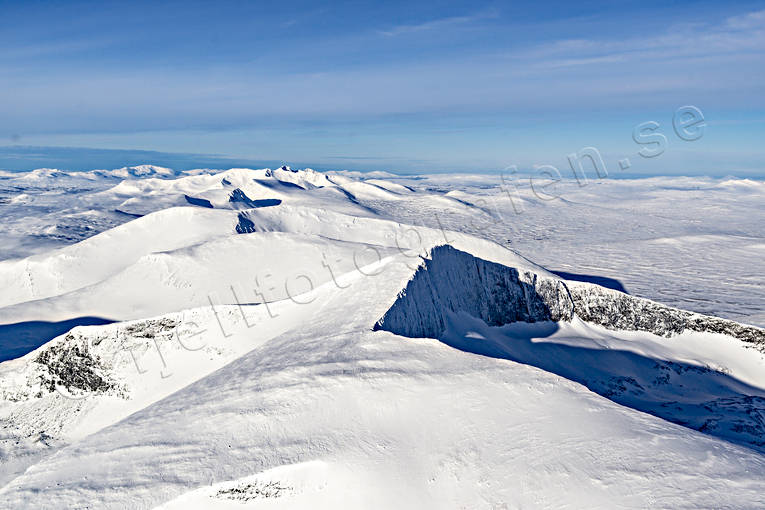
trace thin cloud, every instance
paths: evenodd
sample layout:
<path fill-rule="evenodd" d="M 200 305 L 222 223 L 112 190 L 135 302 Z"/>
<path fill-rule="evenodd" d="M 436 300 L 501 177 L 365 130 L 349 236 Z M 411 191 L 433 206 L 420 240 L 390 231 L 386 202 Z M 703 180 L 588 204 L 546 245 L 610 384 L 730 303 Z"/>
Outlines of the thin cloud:
<path fill-rule="evenodd" d="M 737 16 L 729 17 L 726 21 L 726 26 L 732 29 L 741 30 L 745 30 L 753 28 L 757 28 L 761 29 L 765 28 L 765 10 L 760 10 Z"/>
<path fill-rule="evenodd" d="M 525 48 L 470 47 L 459 54 L 434 52 L 414 61 L 401 59 L 368 62 L 362 66 L 328 67 L 321 72 L 284 72 L 264 66 L 229 64 L 217 67 L 100 69 L 75 69 L 57 67 L 45 72 L 45 80 L 35 73 L 22 73 L 10 66 L 0 66 L 0 97 L 14 98 L 0 104 L 0 126 L 7 133 L 89 132 L 200 129 L 220 130 L 232 126 L 263 126 L 320 119 L 363 124 L 373 116 L 474 115 L 504 111 L 563 111 L 596 107 L 633 108 L 702 100 L 715 106 L 761 108 L 765 33 L 756 23 L 721 17 L 715 23 L 671 25 L 664 33 L 646 36 L 563 39 L 546 44 L 528 43 Z M 414 26 L 426 31 L 480 19 L 486 14 L 442 19 Z M 758 12 L 740 16 L 741 20 L 758 19 Z"/>
<path fill-rule="evenodd" d="M 552 60 L 538 64 L 538 67 L 547 68 L 555 68 L 579 66 L 590 65 L 597 65 L 621 62 L 625 60 L 624 55 L 608 55 L 604 56 L 583 58 L 574 58 L 558 60 Z"/>
<path fill-rule="evenodd" d="M 377 32 L 381 34 L 390 37 L 406 34 L 438 30 L 459 26 L 468 25 L 483 20 L 497 18 L 499 13 L 493 11 L 488 11 L 471 15 L 447 17 L 432 20 L 417 24 L 404 24 L 396 26 L 387 30 L 381 30 Z"/>
<path fill-rule="evenodd" d="M 523 56 L 537 58 L 537 67 L 562 67 L 574 65 L 655 59 L 667 60 L 674 58 L 697 57 L 709 57 L 734 53 L 741 54 L 746 52 L 763 53 L 765 46 L 765 9 L 727 18 L 716 24 L 710 23 L 676 24 L 670 27 L 665 33 L 652 37 L 608 39 L 584 38 L 558 40 L 548 44 L 526 50 Z"/>
<path fill-rule="evenodd" d="M 15 59 L 26 59 L 84 52 L 104 48 L 115 43 L 114 39 L 94 38 L 87 38 L 83 39 L 30 44 L 25 46 L 7 47 L 0 52 L 0 60 Z"/>

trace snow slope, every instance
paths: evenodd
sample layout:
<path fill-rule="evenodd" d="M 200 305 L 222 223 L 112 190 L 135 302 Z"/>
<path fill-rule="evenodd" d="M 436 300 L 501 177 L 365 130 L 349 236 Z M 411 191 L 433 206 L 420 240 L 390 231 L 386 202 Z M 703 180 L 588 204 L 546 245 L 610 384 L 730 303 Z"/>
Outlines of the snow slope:
<path fill-rule="evenodd" d="M 329 283 L 310 304 L 283 303 L 277 313 L 290 316 L 294 329 L 274 337 L 229 364 L 118 422 L 57 451 L 6 485 L 1 494 L 9 506 L 52 508 L 79 506 L 150 508 L 181 496 L 186 504 L 204 508 L 210 502 L 202 488 L 218 482 L 234 487 L 248 476 L 292 488 L 277 503 L 329 508 L 349 492 L 362 506 L 375 508 L 435 506 L 489 508 L 503 503 L 519 506 L 612 508 L 615 501 L 622 507 L 756 506 L 763 503 L 763 455 L 610 402 L 580 385 L 528 365 L 462 353 L 431 339 L 404 339 L 386 332 L 372 332 L 369 326 L 386 308 L 379 295 L 394 296 L 413 272 L 402 255 L 387 260 L 376 277 L 350 273 L 339 282 L 344 289 Z M 310 473 L 311 484 L 298 481 L 291 465 L 318 461 L 328 468 Z M 357 305 L 357 314 L 347 315 L 349 299 Z M 281 467 L 285 477 L 275 478 L 269 470 Z"/>
<path fill-rule="evenodd" d="M 494 327 L 514 322 L 569 321 L 574 317 L 615 330 L 648 332 L 661 336 L 670 336 L 689 331 L 718 333 L 738 339 L 765 353 L 765 330 L 727 320 L 674 309 L 657 303 L 591 284 L 578 282 L 565 282 L 561 279 L 489 262 L 447 245 L 432 248 L 395 303 L 377 323 L 375 327 L 406 336 L 423 337 L 438 337 L 443 333 L 452 314 L 462 312 L 482 320 Z"/>
<path fill-rule="evenodd" d="M 609 279 L 632 294 L 683 309 L 757 325 L 765 325 L 765 288 L 762 284 L 765 237 L 765 185 L 757 180 L 668 177 L 632 180 L 591 178 L 583 184 L 567 179 L 547 189 L 559 198 L 535 194 L 528 178 L 515 175 L 471 175 L 437 174 L 404 178 L 382 173 L 334 172 L 327 173 L 285 170 L 198 170 L 169 174 L 165 170 L 143 171 L 147 166 L 112 171 L 68 172 L 45 170 L 28 173 L 6 173 L 0 180 L 0 204 L 3 220 L 0 224 L 0 259 L 19 258 L 72 244 L 145 214 L 172 206 L 189 206 L 183 195 L 216 201 L 218 207 L 239 208 L 242 202 L 228 202 L 231 192 L 252 185 L 245 193 L 252 200 L 279 194 L 287 203 L 343 212 L 356 216 L 387 218 L 401 223 L 464 232 L 508 246 L 548 268 L 591 281 Z M 107 192 L 123 179 L 137 181 L 162 176 L 152 181 L 163 191 L 154 193 L 139 186 L 123 196 Z M 376 196 L 372 193 L 351 193 L 337 185 L 354 181 L 390 191 L 391 196 Z M 280 180 L 266 173 L 287 176 Z"/>
<path fill-rule="evenodd" d="M 436 245 L 448 242 L 458 247 L 480 246 L 488 259 L 545 273 L 544 269 L 493 243 L 455 232 L 402 224 L 384 219 L 360 217 L 324 209 L 283 204 L 277 207 L 255 208 L 240 212 L 194 207 L 170 208 L 139 218 L 79 243 L 46 254 L 13 261 L 0 261 L 0 279 L 8 290 L 0 309 L 0 324 L 37 320 L 58 321 L 87 315 L 119 320 L 134 319 L 214 303 L 258 302 L 285 298 L 291 293 L 320 284 L 367 261 L 380 259 L 392 252 L 402 253 L 417 267 L 420 256 Z M 238 234 L 234 224 L 242 224 L 243 218 L 251 225 L 247 232 L 260 235 Z M 282 237 L 263 233 L 290 233 Z M 310 236 L 301 242 L 298 235 Z"/>
<path fill-rule="evenodd" d="M 48 253 L 21 259 L 0 262 L 0 284 L 5 290 L 0 298 L 0 305 L 5 306 L 17 303 L 45 298 L 72 291 L 92 284 L 134 263 L 146 254 L 180 249 L 232 232 L 236 221 L 236 215 L 230 211 L 209 211 L 197 208 L 186 207 L 166 209 L 151 215 L 134 220 L 75 244 Z"/>
<path fill-rule="evenodd" d="M 0 325 L 96 315 L 124 322 L 77 327 L 17 359 L 0 363 L 0 508 L 564 508 L 757 508 L 765 505 L 765 364 L 762 329 L 672 308 L 588 283 L 564 280 L 503 245 L 491 229 L 472 235 L 493 210 L 477 203 L 475 189 L 445 195 L 431 183 L 398 182 L 286 169 L 180 173 L 130 171 L 131 179 L 87 192 L 89 204 L 121 205 L 139 217 L 57 250 L 0 263 L 0 278 L 5 285 Z M 38 180 L 69 178 L 39 171 Z M 209 206 L 191 206 L 185 195 Z"/>

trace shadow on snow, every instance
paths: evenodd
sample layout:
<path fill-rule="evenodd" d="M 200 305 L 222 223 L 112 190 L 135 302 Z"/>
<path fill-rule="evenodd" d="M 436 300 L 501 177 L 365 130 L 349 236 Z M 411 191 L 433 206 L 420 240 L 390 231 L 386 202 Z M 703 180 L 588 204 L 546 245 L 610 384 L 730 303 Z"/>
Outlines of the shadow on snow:
<path fill-rule="evenodd" d="M 4 325 L 0 325 L 0 362 L 20 357 L 30 352 L 56 337 L 65 333 L 77 326 L 86 325 L 100 325 L 112 323 L 114 321 L 96 317 L 80 317 L 58 322 L 30 321 Z"/>
<path fill-rule="evenodd" d="M 612 278 L 602 276 L 572 273 L 561 271 L 548 270 L 552 273 L 562 278 L 567 280 L 583 282 L 595 284 L 607 288 L 629 294 L 628 290 L 624 286 L 619 280 Z"/>
<path fill-rule="evenodd" d="M 724 369 L 719 369 L 653 358 L 630 351 L 597 347 L 597 340 L 591 340 L 591 347 L 543 340 L 559 330 L 559 324 L 552 322 L 530 324 L 518 323 L 497 327 L 489 327 L 484 322 L 461 312 L 450 314 L 447 328 L 439 340 L 452 347 L 467 352 L 495 358 L 505 359 L 533 366 L 582 384 L 592 391 L 620 404 L 723 439 L 765 452 L 765 391 L 747 384 L 725 373 Z"/>

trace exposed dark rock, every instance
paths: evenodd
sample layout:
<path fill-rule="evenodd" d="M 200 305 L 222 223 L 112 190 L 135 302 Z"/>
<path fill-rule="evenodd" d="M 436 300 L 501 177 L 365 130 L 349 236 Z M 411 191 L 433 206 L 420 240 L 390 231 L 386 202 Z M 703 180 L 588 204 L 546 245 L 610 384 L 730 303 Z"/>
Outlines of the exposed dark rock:
<path fill-rule="evenodd" d="M 568 285 L 572 297 L 576 314 L 582 320 L 600 325 L 610 329 L 634 330 L 645 331 L 667 337 L 687 331 L 706 332 L 725 334 L 746 342 L 759 349 L 765 350 L 765 330 L 726 319 L 703 315 L 670 307 L 645 299 L 635 297 L 616 291 L 593 285 Z"/>
<path fill-rule="evenodd" d="M 247 501 L 260 498 L 279 498 L 286 492 L 291 492 L 293 488 L 273 481 L 263 482 L 256 481 L 254 482 L 226 489 L 221 489 L 215 494 L 219 498 L 223 498 L 240 501 Z"/>
<path fill-rule="evenodd" d="M 374 329 L 382 329 L 406 336 L 438 338 L 445 329 L 448 312 L 464 312 L 483 321 L 492 326 L 497 326 L 513 322 L 527 322 L 571 320 L 573 312 L 573 306 L 564 282 L 551 278 L 542 278 L 537 275 L 483 260 L 448 246 L 440 246 L 433 249 L 409 282 L 406 288 L 376 325 Z"/>
<path fill-rule="evenodd" d="M 576 283 L 567 285 L 564 281 L 527 272 L 483 260 L 447 245 L 433 248 L 391 307 L 375 325 L 375 329 L 384 329 L 404 336 L 438 338 L 444 332 L 447 313 L 464 312 L 494 327 L 514 322 L 570 321 L 574 315 L 585 321 L 611 329 L 644 331 L 667 337 L 687 331 L 720 333 L 742 340 L 765 352 L 765 330 L 724 319 L 702 315 L 677 309 L 592 284 Z"/>
<path fill-rule="evenodd" d="M 99 357 L 91 353 L 86 342 L 80 341 L 69 334 L 63 342 L 52 346 L 40 352 L 34 361 L 44 366 L 45 369 L 40 377 L 42 389 L 52 392 L 58 387 L 63 387 L 69 392 L 105 393 L 118 388 L 117 384 L 108 377 L 106 368 Z"/>
<path fill-rule="evenodd" d="M 255 223 L 251 220 L 243 213 L 238 213 L 238 222 L 235 228 L 236 232 L 240 234 L 252 233 L 256 231 Z"/>
<path fill-rule="evenodd" d="M 57 322 L 37 321 L 29 321 L 17 323 L 0 325 L 0 362 L 20 357 L 36 349 L 56 337 L 66 333 L 78 326 L 109 324 L 114 321 L 97 317 L 89 317 L 85 316 Z"/>
<path fill-rule="evenodd" d="M 481 332 L 480 340 L 467 335 L 472 319 L 463 316 L 457 321 L 460 313 L 467 314 L 491 326 L 501 326 L 512 322 L 569 321 L 574 317 L 612 329 L 645 331 L 667 337 L 686 331 L 723 333 L 765 351 L 765 330 L 677 309 L 588 283 L 568 282 L 519 270 L 483 260 L 447 246 L 433 248 L 392 305 L 374 327 L 405 336 L 438 338 L 446 344 L 464 351 L 531 365 L 583 384 L 593 391 L 620 404 L 649 413 L 671 422 L 762 451 L 765 447 L 765 393 L 733 378 L 728 368 L 703 366 L 653 358 L 629 351 L 583 347 L 554 343 L 535 343 L 533 337 L 503 335 L 502 330 Z"/>
<path fill-rule="evenodd" d="M 167 318 L 162 318 L 160 319 L 153 319 L 130 324 L 125 327 L 124 332 L 129 336 L 136 338 L 153 338 L 167 334 L 173 331 L 180 323 L 175 320 Z"/>

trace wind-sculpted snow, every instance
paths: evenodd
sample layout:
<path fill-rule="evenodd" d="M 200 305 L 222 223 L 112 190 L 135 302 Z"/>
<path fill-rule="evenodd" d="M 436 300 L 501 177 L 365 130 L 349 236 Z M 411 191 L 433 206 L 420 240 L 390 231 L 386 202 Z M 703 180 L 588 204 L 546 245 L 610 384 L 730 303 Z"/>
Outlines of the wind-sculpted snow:
<path fill-rule="evenodd" d="M 396 301 L 374 327 L 405 336 L 437 338 L 444 332 L 448 313 L 464 312 L 494 327 L 515 322 L 570 321 L 575 315 L 585 321 L 616 330 L 643 331 L 666 337 L 688 331 L 717 333 L 734 337 L 765 351 L 765 329 L 676 309 L 592 284 L 567 282 L 483 260 L 445 245 L 432 249 Z"/>
<path fill-rule="evenodd" d="M 738 342 L 728 342 L 737 355 L 719 353 L 712 360 L 700 358 L 705 347 L 699 340 L 719 343 L 719 337 L 693 332 L 685 332 L 677 339 L 687 346 L 690 357 L 679 356 L 676 350 L 670 355 L 675 359 L 667 359 L 666 347 L 676 342 L 642 332 L 612 332 L 575 320 L 571 323 L 513 324 L 502 327 L 490 327 L 481 321 L 463 314 L 452 314 L 441 340 L 446 344 L 457 349 L 494 358 L 506 359 L 536 367 L 582 384 L 592 391 L 622 405 L 639 410 L 698 431 L 765 452 L 765 391 L 760 374 L 759 380 L 745 381 L 740 379 L 742 372 L 735 364 L 735 357 L 751 358 L 753 354 Z"/>
<path fill-rule="evenodd" d="M 448 313 L 462 311 L 495 326 L 516 322 L 531 322 L 568 320 L 572 318 L 573 307 L 564 282 L 480 259 L 445 245 L 433 248 L 397 300 L 375 327 L 405 336 L 438 338 L 445 329 Z"/>
<path fill-rule="evenodd" d="M 0 508 L 226 508 L 239 505 L 299 508 L 392 508 L 407 502 L 418 508 L 649 508 L 765 508 L 765 357 L 751 346 L 764 346 L 762 329 L 677 309 L 593 285 L 599 281 L 624 282 L 631 292 L 685 308 L 761 325 L 760 226 L 749 222 L 763 193 L 745 193 L 756 207 L 743 205 L 736 185 L 735 215 L 707 216 L 708 204 L 677 220 L 677 190 L 660 201 L 644 199 L 652 186 L 633 182 L 652 214 L 671 201 L 672 209 L 638 220 L 621 184 L 569 188 L 564 200 L 538 204 L 529 190 L 520 190 L 526 213 L 496 183 L 472 188 L 460 176 L 390 181 L 365 176 L 289 169 L 174 172 L 154 167 L 136 167 L 103 174 L 40 171 L 17 177 L 0 175 L 1 232 L 12 248 L 0 247 L 0 258 L 27 256 L 19 260 L 0 260 L 0 336 L 23 334 L 31 339 L 0 365 Z M 632 241 L 627 260 L 644 268 L 629 275 L 621 261 L 588 256 L 590 251 Z M 691 247 L 716 257 L 681 259 L 676 247 Z M 734 232 L 738 250 L 715 252 L 729 242 L 715 232 Z M 521 256 L 518 248 L 558 270 L 557 275 Z M 672 273 L 652 270 L 660 251 Z M 54 242 L 46 249 L 26 247 L 41 241 Z M 93 317 L 109 324 L 78 326 Z M 583 282 L 567 281 L 562 273 L 577 275 Z"/>
<path fill-rule="evenodd" d="M 465 353 L 431 340 L 412 340 L 368 329 L 417 268 L 401 252 L 381 260 L 379 274 L 368 269 L 316 289 L 317 299 L 298 304 L 287 299 L 266 306 L 219 307 L 165 317 L 182 322 L 164 339 L 162 319 L 78 329 L 92 341 L 93 353 L 115 365 L 110 375 L 128 390 L 127 399 L 90 391 L 83 400 L 65 399 L 60 391 L 24 401 L 0 403 L 0 421 L 12 433 L 0 446 L 16 464 L 0 463 L 0 501 L 10 508 L 165 508 L 220 508 L 240 504 L 226 496 L 262 496 L 269 483 L 278 483 L 280 498 L 253 498 L 246 503 L 293 508 L 393 508 L 404 499 L 418 508 L 502 508 L 503 502 L 514 501 L 524 508 L 539 508 L 540 496 L 556 490 L 541 506 L 587 508 L 685 508 L 712 507 L 759 508 L 765 501 L 765 461 L 760 453 L 668 422 L 604 398 L 582 385 L 534 366 Z M 723 361 L 734 373 L 753 374 L 763 386 L 761 360 L 735 350 L 740 342 L 720 342 L 728 355 Z M 38 353 L 0 365 L 0 381 L 26 378 Z M 578 333 L 595 345 L 606 341 L 594 326 Z M 507 286 L 522 289 L 525 275 L 506 273 Z M 566 358 L 545 357 L 575 367 L 583 355 Z M 488 275 L 498 268 L 478 262 L 474 272 Z M 673 364 L 668 379 L 696 377 L 695 371 L 676 375 Z M 537 327 L 560 324 L 572 331 L 576 322 L 537 323 Z M 441 251 L 463 261 L 463 253 L 444 247 Z M 45 449 L 38 445 L 39 430 L 46 430 Z M 632 339 L 620 332 L 613 335 L 629 344 Z M 671 351 L 684 358 L 683 343 Z M 621 392 L 618 380 L 606 382 Z M 643 333 L 642 339 L 665 339 Z M 598 354 L 617 350 L 592 348 Z M 701 355 L 716 348 L 708 344 Z"/>
<path fill-rule="evenodd" d="M 591 340 L 596 334 L 592 331 L 581 332 L 571 344 L 537 343 L 522 334 L 513 336 L 496 327 L 521 323 L 548 323 L 531 331 L 539 338 L 551 337 L 561 327 L 555 323 L 587 322 L 616 331 L 645 332 L 664 337 L 686 334 L 711 333 L 727 335 L 765 350 L 765 330 L 675 309 L 596 285 L 567 282 L 487 261 L 445 245 L 433 248 L 390 308 L 373 327 L 404 336 L 437 338 L 458 349 L 533 365 L 586 385 L 592 391 L 617 402 L 703 432 L 759 449 L 765 448 L 765 390 L 737 381 L 726 367 L 717 368 L 657 358 L 633 351 L 623 343 L 613 350 Z"/>

